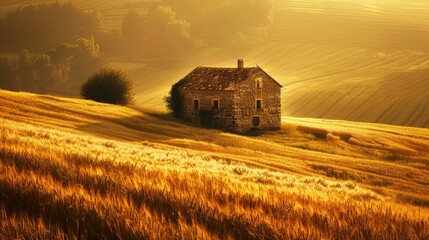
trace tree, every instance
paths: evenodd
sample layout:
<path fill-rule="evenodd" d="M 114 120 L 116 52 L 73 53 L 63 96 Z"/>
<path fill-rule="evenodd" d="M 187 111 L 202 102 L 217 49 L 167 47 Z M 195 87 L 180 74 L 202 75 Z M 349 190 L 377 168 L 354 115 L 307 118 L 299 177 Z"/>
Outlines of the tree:
<path fill-rule="evenodd" d="M 23 49 L 19 57 L 18 66 L 18 74 L 20 78 L 21 82 L 21 89 L 24 90 L 29 91 L 33 91 L 34 89 L 35 83 L 37 80 L 36 72 L 34 68 L 34 64 L 35 54 L 25 49 Z"/>
<path fill-rule="evenodd" d="M 0 89 L 13 90 L 17 90 L 19 85 L 17 74 L 17 70 L 18 66 L 17 59 L 12 57 L 0 57 Z"/>
<path fill-rule="evenodd" d="M 38 92 L 45 93 L 50 86 L 51 88 L 54 83 L 55 83 L 54 74 L 54 67 L 51 61 L 51 59 L 49 55 L 44 54 L 37 56 L 35 60 L 34 61 L 34 70 L 36 74 L 37 78 L 37 81 L 35 81 L 35 86 Z"/>
<path fill-rule="evenodd" d="M 147 21 L 147 30 L 149 50 L 150 53 L 155 56 L 176 57 L 186 52 L 186 50 L 193 46 L 192 40 L 190 37 L 190 24 L 188 21 L 176 18 L 176 13 L 168 6 L 155 5 L 148 11 Z"/>
<path fill-rule="evenodd" d="M 57 2 L 49 4 L 46 3 L 42 4 L 28 5 L 9 12 L 4 17 L 0 18 L 0 48 L 26 48 L 32 50 L 43 51 L 51 47 L 65 42 L 69 42 L 79 36 L 87 36 L 96 34 L 102 31 L 103 17 L 99 10 L 91 10 L 83 11 L 73 6 L 71 2 L 65 3 L 61 3 Z"/>
<path fill-rule="evenodd" d="M 128 45 L 132 45 L 129 47 L 136 48 L 140 49 L 144 40 L 144 28 L 146 24 L 144 17 L 140 15 L 134 10 L 130 10 L 126 16 L 125 17 L 122 24 L 122 30 L 123 36 Z"/>
<path fill-rule="evenodd" d="M 37 54 L 25 49 L 21 53 L 19 58 L 17 71 L 19 77 L 21 81 L 21 85 L 20 90 L 31 91 L 42 93 L 46 92 L 55 82 L 55 67 L 52 62 L 50 56 L 46 54 Z"/>
<path fill-rule="evenodd" d="M 133 10 L 131 10 L 125 17 L 122 24 L 122 29 L 123 37 L 128 48 L 133 51 L 133 54 L 145 54 L 146 56 L 161 57 L 178 57 L 197 46 L 197 42 L 192 39 L 190 35 L 190 23 L 186 20 L 177 18 L 175 12 L 168 6 L 163 6 L 155 4 L 149 10 L 146 17 Z"/>
<path fill-rule="evenodd" d="M 103 60 L 99 45 L 95 41 L 93 36 L 89 38 L 80 38 L 76 40 L 72 47 L 71 51 L 72 55 L 71 62 L 70 77 L 73 79 L 80 79 L 87 76 L 95 69 L 101 66 Z"/>
<path fill-rule="evenodd" d="M 82 84 L 81 89 L 81 96 L 86 99 L 90 99 L 99 102 L 122 105 L 130 104 L 134 102 L 132 90 L 133 86 L 133 83 L 131 79 L 129 79 L 126 72 L 119 69 L 115 69 L 111 67 L 104 67 L 97 72 L 93 73 L 86 82 Z"/>
<path fill-rule="evenodd" d="M 181 118 L 183 118 L 183 97 L 180 93 L 179 89 L 184 83 L 184 79 L 183 79 L 176 83 L 172 86 L 168 96 L 165 97 L 164 100 L 166 103 L 166 107 L 172 112 L 174 116 Z"/>
<path fill-rule="evenodd" d="M 100 46 L 95 41 L 94 37 L 90 37 L 88 38 L 79 38 L 73 43 L 64 43 L 55 48 L 49 50 L 47 53 L 51 58 L 52 62 L 55 66 L 55 75 L 57 80 L 69 80 L 74 81 L 86 78 L 92 72 L 100 67 L 104 61 L 102 52 L 100 50 Z"/>

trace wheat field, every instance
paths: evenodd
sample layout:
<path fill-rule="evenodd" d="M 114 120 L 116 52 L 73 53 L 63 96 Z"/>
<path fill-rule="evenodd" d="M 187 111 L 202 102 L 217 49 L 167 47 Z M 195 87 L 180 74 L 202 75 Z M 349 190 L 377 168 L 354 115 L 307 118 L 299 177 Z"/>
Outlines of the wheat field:
<path fill-rule="evenodd" d="M 207 49 L 218 54 L 184 57 L 174 61 L 163 59 L 141 60 L 126 56 L 106 56 L 109 64 L 126 70 L 134 81 L 137 106 L 125 107 L 102 104 L 84 100 L 26 93 L 16 93 L 0 90 L 0 239 L 429 239 L 429 55 L 429 4 L 424 1 L 289 0 L 273 0 L 272 24 L 268 30 L 266 40 L 256 44 L 246 51 L 230 54 L 221 49 Z M 243 58 L 246 66 L 258 65 L 284 86 L 282 93 L 282 129 L 274 132 L 252 132 L 247 135 L 238 135 L 199 127 L 173 118 L 165 112 L 163 99 L 172 85 L 197 66 L 236 67 L 236 58 Z M 104 30 L 120 35 L 122 19 L 132 8 L 144 16 L 153 0 L 112 1 L 74 0 L 72 4 L 82 9 L 99 8 L 104 16 Z M 55 2 L 38 0 L 5 0 L 0 3 L 0 17 L 22 5 Z"/>
<path fill-rule="evenodd" d="M 424 129 L 342 121 L 284 117 L 281 131 L 261 133 L 255 131 L 253 136 L 236 135 L 208 129 L 201 129 L 173 119 L 165 113 L 148 109 L 130 108 L 97 103 L 90 101 L 24 93 L 0 91 L 0 239 L 10 239 L 235 239 L 427 239 L 429 235 L 429 197 L 428 193 L 429 171 L 429 130 Z"/>

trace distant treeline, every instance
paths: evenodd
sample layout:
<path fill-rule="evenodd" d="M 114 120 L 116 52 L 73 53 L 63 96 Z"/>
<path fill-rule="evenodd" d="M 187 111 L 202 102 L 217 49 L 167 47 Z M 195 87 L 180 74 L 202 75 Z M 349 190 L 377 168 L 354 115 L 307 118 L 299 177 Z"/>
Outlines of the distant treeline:
<path fill-rule="evenodd" d="M 10 50 L 29 49 L 35 51 L 44 51 L 60 44 L 73 41 L 81 37 L 96 36 L 106 51 L 121 55 L 127 48 L 128 52 L 141 57 L 175 57 L 189 55 L 206 47 L 216 47 L 228 51 L 248 49 L 266 38 L 269 28 L 272 24 L 273 12 L 273 0 L 217 0 L 201 2 L 200 0 L 163 0 L 152 3 L 147 14 L 141 14 L 132 10 L 124 17 L 122 27 L 122 36 L 103 27 L 103 16 L 100 10 L 89 10 L 83 11 L 75 7 L 70 3 L 58 3 L 31 5 L 19 8 L 8 13 L 0 22 L 0 50 Z"/>
<path fill-rule="evenodd" d="M 133 51 L 137 50 L 138 54 L 153 57 L 174 57 L 180 55 L 185 51 L 192 50 L 197 44 L 190 38 L 189 29 L 189 23 L 184 20 L 179 20 L 175 18 L 175 14 L 171 8 L 163 6 L 156 6 L 149 11 L 149 15 L 145 17 L 132 10 L 125 17 L 123 21 L 123 27 L 122 31 L 125 42 L 129 49 Z"/>
<path fill-rule="evenodd" d="M 57 83 L 65 85 L 73 81 L 79 84 L 84 80 L 96 69 L 104 62 L 98 44 L 96 44 L 94 38 L 90 38 L 80 38 L 74 42 L 62 44 L 44 53 L 40 54 L 27 50 L 22 50 L 19 57 L 0 57 L 0 89 L 27 91 L 42 93 L 46 92 Z"/>
<path fill-rule="evenodd" d="M 71 82 L 81 83 L 103 63 L 99 45 L 110 55 L 124 55 L 141 58 L 167 58 L 179 60 L 185 56 L 191 57 L 208 49 L 233 54 L 238 50 L 247 49 L 265 39 L 272 22 L 272 0 L 215 0 L 203 3 L 198 0 L 161 0 L 151 5 L 147 14 L 142 15 L 132 9 L 123 19 L 122 34 L 102 27 L 103 17 L 100 11 L 96 10 L 83 11 L 76 8 L 70 3 L 59 3 L 32 5 L 21 7 L 8 13 L 0 22 L 0 50 L 16 53 L 16 57 L 0 57 L 0 88 L 5 89 L 38 92 L 46 92 L 60 85 L 63 89 L 69 87 Z M 79 88 L 68 89 L 67 93 L 78 94 Z M 95 44 L 93 36 L 100 42 Z"/>
<path fill-rule="evenodd" d="M 49 4 L 28 5 L 9 12 L 0 22 L 0 49 L 15 52 L 17 56 L 0 57 L 0 88 L 3 89 L 43 93 L 51 90 L 55 86 L 62 91 L 73 85 L 77 85 L 82 82 L 96 69 L 101 65 L 103 61 L 99 46 L 92 37 L 100 32 L 103 18 L 100 11 L 96 10 L 83 11 L 76 8 L 70 3 L 60 3 L 56 2 Z M 73 94 L 77 93 L 77 89 L 67 89 L 66 91 Z M 73 82 L 77 84 L 69 84 Z"/>
<path fill-rule="evenodd" d="M 22 49 L 45 50 L 65 42 L 70 42 L 82 36 L 88 37 L 95 34 L 100 31 L 103 18 L 100 11 L 96 10 L 83 11 L 76 8 L 70 3 L 56 3 L 49 4 L 30 5 L 16 9 L 8 13 L 4 18 L 0 20 L 0 46 L 4 49 Z"/>
<path fill-rule="evenodd" d="M 125 17 L 122 24 L 123 36 L 127 46 L 142 53 L 160 56 L 177 56 L 184 52 L 188 53 L 192 50 L 207 46 L 212 47 L 219 47 L 225 50 L 231 51 L 247 49 L 264 40 L 272 23 L 273 5 L 271 0 L 233 0 L 229 1 L 221 0 L 206 1 L 194 0 L 161 0 L 150 7 L 147 15 L 142 15 L 132 9 Z"/>

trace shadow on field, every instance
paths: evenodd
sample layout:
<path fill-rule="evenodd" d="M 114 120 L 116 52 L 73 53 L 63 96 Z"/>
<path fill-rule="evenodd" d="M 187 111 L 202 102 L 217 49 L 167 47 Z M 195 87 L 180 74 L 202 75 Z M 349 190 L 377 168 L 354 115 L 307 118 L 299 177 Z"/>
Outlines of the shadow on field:
<path fill-rule="evenodd" d="M 253 158 L 256 150 L 262 154 L 271 153 L 275 152 L 282 155 L 281 149 L 284 148 L 280 145 L 273 145 L 261 139 L 261 135 L 265 135 L 266 132 L 262 131 L 251 132 L 250 134 L 243 135 L 228 133 L 220 130 L 203 128 L 198 125 L 178 119 L 168 114 L 147 112 L 138 111 L 138 115 L 122 118 L 116 118 L 100 117 L 97 121 L 80 126 L 77 130 L 93 135 L 107 139 L 135 142 L 147 141 L 154 144 L 164 144 L 170 146 L 188 149 L 192 150 L 205 151 L 215 154 L 240 154 L 245 160 L 249 157 Z"/>
<path fill-rule="evenodd" d="M 112 139 L 132 141 L 143 141 L 145 140 L 157 142 L 165 142 L 171 139 L 189 139 L 197 141 L 201 141 L 212 142 L 220 138 L 225 138 L 234 142 L 233 137 L 244 136 L 252 137 L 263 136 L 267 131 L 257 130 L 251 131 L 244 133 L 236 133 L 229 135 L 224 131 L 211 128 L 205 128 L 196 123 L 189 122 L 175 117 L 169 113 L 145 111 L 139 109 L 135 109 L 141 115 L 124 118 L 110 118 L 108 117 L 96 119 L 100 121 L 99 122 L 83 125 L 77 129 L 81 131 Z"/>
<path fill-rule="evenodd" d="M 100 118 L 98 122 L 94 123 L 91 123 L 78 127 L 78 130 L 98 136 L 106 138 L 118 140 L 135 141 L 165 142 L 174 139 L 189 139 L 197 141 L 201 141 L 202 140 L 210 142 L 218 138 L 222 138 L 229 137 L 220 134 L 225 133 L 220 130 L 201 128 L 197 125 L 178 119 L 169 114 L 163 113 L 145 113 L 139 111 L 140 115 L 124 118 Z"/>
<path fill-rule="evenodd" d="M 161 142 L 173 138 L 188 138 L 195 129 L 185 129 L 191 127 L 175 122 L 165 120 L 145 114 L 141 114 L 143 115 L 124 118 L 110 118 L 100 119 L 100 122 L 86 124 L 78 128 L 78 130 L 99 136 L 112 139 L 132 141 L 142 141 L 147 140 Z"/>

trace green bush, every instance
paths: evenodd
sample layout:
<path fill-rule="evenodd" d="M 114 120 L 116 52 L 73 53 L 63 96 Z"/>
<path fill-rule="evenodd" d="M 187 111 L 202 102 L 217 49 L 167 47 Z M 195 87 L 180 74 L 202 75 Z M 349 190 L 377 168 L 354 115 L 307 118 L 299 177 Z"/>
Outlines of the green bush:
<path fill-rule="evenodd" d="M 90 99 L 98 102 L 114 104 L 122 105 L 126 105 L 130 104 L 134 102 L 132 90 L 133 86 L 132 80 L 128 78 L 127 73 L 119 69 L 115 69 L 110 67 L 104 67 L 97 72 L 93 73 L 86 82 L 82 84 L 81 89 L 81 96 L 86 99 Z"/>
<path fill-rule="evenodd" d="M 168 96 L 165 97 L 164 100 L 166 103 L 166 107 L 173 113 L 175 117 L 183 118 L 183 95 L 182 97 L 179 91 L 180 86 L 184 83 L 184 79 L 183 79 L 176 83 L 172 86 Z"/>

